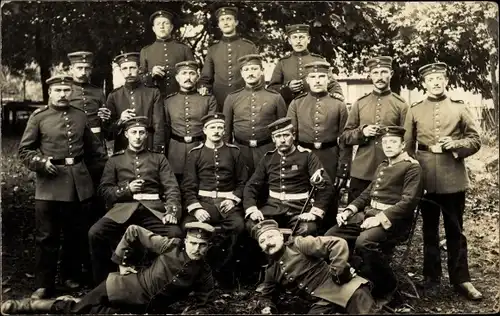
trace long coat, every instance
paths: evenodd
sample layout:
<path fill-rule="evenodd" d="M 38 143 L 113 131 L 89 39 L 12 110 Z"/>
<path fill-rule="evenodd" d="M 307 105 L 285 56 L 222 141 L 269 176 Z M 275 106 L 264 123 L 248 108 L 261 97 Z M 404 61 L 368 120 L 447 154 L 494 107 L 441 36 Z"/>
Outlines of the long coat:
<path fill-rule="evenodd" d="M 412 105 L 407 114 L 405 125 L 406 132 L 405 136 L 406 148 L 408 152 L 416 157 L 422 167 L 424 176 L 424 187 L 427 193 L 436 193 L 440 194 L 453 193 L 464 191 L 468 188 L 469 180 L 465 165 L 464 158 L 472 155 L 480 149 L 481 142 L 477 127 L 470 112 L 462 100 L 454 100 L 445 96 L 438 99 L 428 98 Z M 416 144 L 431 146 L 437 143 L 439 138 L 450 135 L 454 140 L 459 140 L 460 148 L 442 153 L 434 153 L 424 150 L 418 150 L 415 155 Z"/>
<path fill-rule="evenodd" d="M 153 129 L 153 135 L 148 136 L 148 148 L 156 150 L 161 150 L 165 147 L 164 136 L 164 110 L 161 96 L 158 89 L 144 86 L 140 81 L 133 83 L 126 83 L 122 86 L 112 91 L 108 96 L 106 107 L 111 111 L 111 116 L 109 121 L 107 121 L 107 127 L 114 136 L 115 140 L 114 148 L 114 152 L 122 150 L 127 147 L 127 140 L 123 134 L 120 118 L 121 113 L 127 109 L 135 109 L 136 116 L 145 116 L 149 119 L 148 123 Z"/>
<path fill-rule="evenodd" d="M 261 285 L 259 306 L 274 306 L 272 297 L 276 294 L 277 284 L 299 295 L 310 296 L 346 307 L 349 300 L 354 292 L 363 284 L 369 283 L 367 279 L 357 276 L 341 286 L 334 281 L 343 270 L 349 267 L 347 262 L 349 254 L 347 242 L 341 238 L 330 236 L 316 237 L 309 236 L 305 237 L 296 237 L 290 245 L 284 247 L 279 254 L 273 255 L 273 260 L 266 269 L 264 281 Z M 324 260 L 329 260 L 329 264 Z"/>
<path fill-rule="evenodd" d="M 99 188 L 99 194 L 109 203 L 113 204 L 113 207 L 106 213 L 105 217 L 109 218 L 118 223 L 125 223 L 141 204 L 149 210 L 158 218 L 162 219 L 166 212 L 170 212 L 179 220 L 181 216 L 180 191 L 174 175 L 165 156 L 161 153 L 157 153 L 146 150 L 136 152 L 129 149 L 116 153 L 110 157 L 104 169 Z M 146 180 L 140 193 L 151 194 L 158 194 L 161 199 L 153 200 L 135 200 L 133 194 L 128 187 L 128 183 L 136 179 L 141 179 Z M 176 213 L 166 208 L 174 205 L 177 209 Z M 162 201 L 163 197 L 166 201 Z"/>
<path fill-rule="evenodd" d="M 148 86 L 154 86 L 158 88 L 163 96 L 179 91 L 179 86 L 175 78 L 176 71 L 175 64 L 183 61 L 194 60 L 194 56 L 190 47 L 180 42 L 170 38 L 166 40 L 158 39 L 153 43 L 141 49 L 140 54 L 140 69 L 141 80 Z M 151 71 L 154 66 L 163 66 L 166 74 L 162 77 L 153 76 Z"/>
<path fill-rule="evenodd" d="M 257 54 L 258 50 L 254 43 L 237 35 L 230 37 L 222 37 L 220 41 L 216 41 L 213 45 L 209 47 L 201 74 L 199 82 L 200 87 L 206 87 L 210 89 L 216 98 L 218 106 L 218 112 L 222 111 L 225 100 L 228 94 L 241 88 L 246 84 L 241 76 L 238 60 L 241 57 L 248 54 Z"/>
<path fill-rule="evenodd" d="M 85 162 L 96 165 L 104 165 L 106 158 L 106 154 L 99 139 L 91 132 L 86 114 L 81 110 L 73 106 L 62 107 L 46 106 L 33 112 L 28 121 L 19 146 L 19 157 L 29 169 L 36 172 L 36 178 L 35 199 L 39 200 L 60 201 L 82 201 L 91 197 L 94 193 L 91 177 Z M 45 164 L 48 159 L 78 158 L 83 156 L 85 160 L 79 162 L 72 165 L 56 165 L 58 175 L 52 176 L 45 171 Z"/>
<path fill-rule="evenodd" d="M 196 300 L 198 305 L 206 305 L 213 298 L 214 282 L 211 269 L 205 260 L 190 260 L 184 249 L 184 244 L 181 239 L 165 237 L 155 234 L 148 230 L 136 225 L 130 225 L 121 240 L 112 256 L 112 260 L 117 264 L 123 264 L 125 251 L 132 248 L 133 244 L 139 244 L 144 248 L 158 255 L 152 265 L 136 274 L 121 275 L 117 272 L 109 274 L 105 284 L 110 303 L 119 304 L 147 305 L 154 299 L 172 303 L 178 300 L 186 298 L 189 293 L 194 290 Z"/>
<path fill-rule="evenodd" d="M 375 171 L 378 166 L 386 157 L 383 152 L 381 143 L 380 136 L 370 137 L 365 137 L 362 131 L 364 127 L 368 125 L 389 126 L 403 126 L 408 107 L 405 101 L 399 96 L 391 91 L 387 91 L 380 93 L 374 91 L 357 100 L 352 107 L 349 113 L 347 122 L 343 133 L 341 137 L 342 141 L 348 146 L 359 145 L 352 163 L 350 175 L 355 178 L 369 181 L 373 180 Z"/>

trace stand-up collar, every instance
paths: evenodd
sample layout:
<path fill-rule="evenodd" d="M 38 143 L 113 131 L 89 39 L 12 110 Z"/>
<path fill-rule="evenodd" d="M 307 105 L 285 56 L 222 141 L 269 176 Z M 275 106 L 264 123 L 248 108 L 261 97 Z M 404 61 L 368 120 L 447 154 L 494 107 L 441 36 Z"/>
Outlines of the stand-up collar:
<path fill-rule="evenodd" d="M 376 90 L 373 90 L 373 94 L 377 96 L 385 96 L 391 94 L 391 90 L 389 89 L 382 91 L 381 92 Z"/>
<path fill-rule="evenodd" d="M 292 54 L 296 56 L 303 56 L 308 55 L 310 54 L 308 50 L 306 48 L 306 50 L 299 52 L 293 51 Z"/>
<path fill-rule="evenodd" d="M 227 37 L 229 36 L 223 36 L 221 37 L 221 41 L 228 42 L 232 42 L 240 38 L 239 34 L 236 34 L 232 36 Z"/>
<path fill-rule="evenodd" d="M 169 37 L 164 39 L 158 38 L 157 37 L 156 42 L 162 42 L 160 43 L 171 42 L 173 40 L 172 37 Z"/>
<path fill-rule="evenodd" d="M 261 80 L 257 85 L 253 86 L 251 86 L 245 85 L 245 90 L 250 91 L 256 91 L 260 90 L 264 88 L 265 84 L 264 80 Z"/>
<path fill-rule="evenodd" d="M 311 90 L 310 95 L 316 98 L 320 98 L 325 97 L 328 93 L 327 91 L 317 92 L 312 92 Z"/>
<path fill-rule="evenodd" d="M 442 95 L 438 96 L 432 96 L 428 95 L 427 98 L 429 100 L 435 102 L 441 101 L 447 98 L 446 94 L 443 93 Z"/>

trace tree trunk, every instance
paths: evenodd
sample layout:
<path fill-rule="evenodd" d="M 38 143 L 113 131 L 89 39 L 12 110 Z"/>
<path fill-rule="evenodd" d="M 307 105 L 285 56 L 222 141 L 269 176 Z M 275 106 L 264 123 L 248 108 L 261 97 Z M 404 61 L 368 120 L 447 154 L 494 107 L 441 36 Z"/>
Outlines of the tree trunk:
<path fill-rule="evenodd" d="M 500 136 L 498 134 L 499 108 L 499 99 L 498 95 L 499 91 L 499 85 L 497 76 L 498 60 L 497 56 L 490 54 L 490 72 L 492 87 L 492 98 L 494 106 L 494 117 L 493 115 L 494 121 L 489 125 L 494 129 L 496 137 Z"/>

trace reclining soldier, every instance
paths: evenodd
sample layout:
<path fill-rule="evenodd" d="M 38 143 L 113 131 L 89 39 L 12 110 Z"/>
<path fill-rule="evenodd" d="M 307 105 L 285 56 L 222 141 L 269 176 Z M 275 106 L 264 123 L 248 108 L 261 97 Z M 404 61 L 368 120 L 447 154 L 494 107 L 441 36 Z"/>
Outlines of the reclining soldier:
<path fill-rule="evenodd" d="M 294 144 L 295 138 L 294 128 L 290 117 L 280 119 L 267 126 L 272 132 L 272 139 L 276 146 L 275 150 L 267 152 L 258 165 L 254 173 L 245 186 L 243 204 L 245 211 L 245 215 L 248 219 L 246 225 L 249 232 L 258 221 L 270 218 L 276 220 L 281 227 L 294 227 L 298 220 L 296 234 L 305 236 L 316 234 L 319 222 L 323 217 L 333 194 L 333 190 L 330 179 L 325 172 L 322 176 L 323 167 L 317 156 L 308 149 L 303 148 Z M 310 180 L 322 179 L 314 198 L 313 206 L 308 206 L 307 211 L 299 214 L 308 196 L 311 187 Z M 258 204 L 261 199 L 261 194 L 268 185 L 269 187 L 269 197 L 262 207 L 258 208 Z"/>
<path fill-rule="evenodd" d="M 253 227 L 252 233 L 262 250 L 268 255 L 270 262 L 266 269 L 264 282 L 258 287 L 259 297 L 258 307 L 261 314 L 273 314 L 278 312 L 274 303 L 275 299 L 279 294 L 278 288 L 282 287 L 308 300 L 312 303 L 309 314 L 330 314 L 344 311 L 350 314 L 366 314 L 375 312 L 375 304 L 369 290 L 368 280 L 358 276 L 348 263 L 349 250 L 345 240 L 335 237 L 314 237 L 310 236 L 302 237 L 294 237 L 285 244 L 283 235 L 278 228 L 278 223 L 273 220 L 265 220 Z"/>
<path fill-rule="evenodd" d="M 244 229 L 244 222 L 241 204 L 245 184 L 247 180 L 247 169 L 239 149 L 236 145 L 224 143 L 223 138 L 225 129 L 224 122 L 225 117 L 222 113 L 208 114 L 202 118 L 203 125 L 203 132 L 206 136 L 205 143 L 191 149 L 187 157 L 181 189 L 186 206 L 187 212 L 184 223 L 196 221 L 209 223 L 213 225 L 217 224 L 221 226 L 222 232 L 217 236 L 218 242 L 213 242 L 214 246 L 211 250 L 207 259 L 212 265 L 218 281 L 225 279 L 230 273 L 217 273 L 230 267 L 227 264 L 231 258 L 238 237 Z"/>
<path fill-rule="evenodd" d="M 214 227 L 205 223 L 192 222 L 186 225 L 187 234 L 185 239 L 163 237 L 139 226 L 129 225 L 111 258 L 119 267 L 119 272 L 110 273 L 107 278 L 81 299 L 70 296 L 65 296 L 54 299 L 33 299 L 9 300 L 3 303 L 1 308 L 2 314 L 33 313 L 84 314 L 144 313 L 152 310 L 156 311 L 165 311 L 168 306 L 187 297 L 190 292 L 195 291 L 196 304 L 191 309 L 200 313 L 209 311 L 213 297 L 214 283 L 210 266 L 205 262 L 204 257 L 209 247 L 209 242 L 215 231 Z M 138 271 L 132 266 L 127 264 L 127 252 L 132 251 L 139 245 L 157 254 L 155 261 L 148 268 Z"/>
<path fill-rule="evenodd" d="M 405 144 L 403 140 L 405 129 L 398 126 L 382 127 L 382 148 L 387 159 L 378 166 L 375 173 L 375 180 L 350 204 L 337 217 L 337 225 L 326 232 L 325 236 L 335 236 L 343 238 L 349 243 L 349 247 L 354 254 L 352 258 L 360 262 L 359 273 L 374 283 L 373 296 L 382 297 L 390 298 L 397 286 L 397 281 L 391 268 L 386 253 L 395 245 L 395 241 L 406 235 L 410 228 L 413 218 L 413 213 L 419 202 L 422 191 L 422 170 L 418 162 L 407 154 L 404 150 Z"/>

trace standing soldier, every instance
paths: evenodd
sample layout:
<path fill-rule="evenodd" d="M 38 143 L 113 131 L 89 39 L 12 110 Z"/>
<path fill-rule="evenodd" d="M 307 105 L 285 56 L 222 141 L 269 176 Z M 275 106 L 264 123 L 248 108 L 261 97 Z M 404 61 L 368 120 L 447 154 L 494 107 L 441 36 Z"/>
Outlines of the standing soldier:
<path fill-rule="evenodd" d="M 219 113 L 203 116 L 204 127 L 203 131 L 206 136 L 206 141 L 190 151 L 187 159 L 183 182 L 181 188 L 188 214 L 184 220 L 184 224 L 195 221 L 221 225 L 222 231 L 214 253 L 210 257 L 212 264 L 219 280 L 228 280 L 227 276 L 231 275 L 230 270 L 220 274 L 222 269 L 227 268 L 227 263 L 231 259 L 234 247 L 238 237 L 244 228 L 243 212 L 241 204 L 244 188 L 248 175 L 238 147 L 230 144 L 225 144 L 223 140 L 224 130 L 224 116 Z"/>
<path fill-rule="evenodd" d="M 92 226 L 88 233 L 95 284 L 99 284 L 111 270 L 110 253 L 112 248 L 116 246 L 121 236 L 129 224 L 137 224 L 158 234 L 171 237 L 180 237 L 182 233 L 178 225 L 181 213 L 180 202 L 180 190 L 166 158 L 163 154 L 150 151 L 145 147 L 148 127 L 148 118 L 141 116 L 136 116 L 124 122 L 124 133 L 128 141 L 128 148 L 111 156 L 105 167 L 98 192 L 114 206 L 96 223 Z"/>
<path fill-rule="evenodd" d="M 297 134 L 298 145 L 311 150 L 318 156 L 329 176 L 334 181 L 334 185 L 337 190 L 344 186 L 348 177 L 348 167 L 350 163 L 352 154 L 350 148 L 346 148 L 345 146 L 339 147 L 338 140 L 343 131 L 348 115 L 346 106 L 341 99 L 336 96 L 329 93 L 327 89 L 329 82 L 328 73 L 330 64 L 326 62 L 318 61 L 304 65 L 306 73 L 306 81 L 309 85 L 310 91 L 299 96 L 293 100 L 288 109 L 287 116 L 291 118 Z M 336 202 L 333 207 L 333 213 L 336 213 Z"/>
<path fill-rule="evenodd" d="M 152 135 L 148 138 L 147 147 L 156 151 L 164 151 L 164 110 L 160 93 L 158 89 L 144 86 L 139 79 L 138 73 L 139 57 L 139 53 L 125 53 L 115 57 L 114 62 L 118 64 L 125 79 L 125 84 L 111 92 L 108 97 L 106 106 L 110 111 L 110 119 L 106 121 L 109 126 L 109 129 L 113 134 L 115 140 L 113 153 L 127 148 L 127 141 L 122 134 L 123 122 L 135 116 L 146 116 L 148 119 L 148 125 L 152 127 Z"/>
<path fill-rule="evenodd" d="M 162 97 L 178 91 L 179 87 L 175 79 L 175 65 L 180 62 L 188 60 L 194 60 L 194 56 L 190 47 L 172 38 L 172 32 L 174 27 L 173 22 L 173 13 L 161 10 L 152 14 L 149 21 L 153 24 L 152 29 L 156 36 L 156 41 L 150 45 L 141 49 L 140 54 L 140 70 L 141 80 L 148 86 L 156 86 L 161 91 Z"/>
<path fill-rule="evenodd" d="M 35 210 L 36 223 L 35 280 L 37 290 L 33 293 L 32 298 L 44 298 L 53 294 L 57 268 L 60 234 L 63 229 L 64 238 L 62 249 L 62 279 L 66 286 L 73 289 L 80 286 L 76 281 L 80 276 L 85 246 L 85 218 L 84 206 L 94 194 L 91 177 L 86 166 L 86 162 L 93 164 L 103 164 L 106 156 L 104 149 L 90 129 L 86 114 L 78 108 L 70 105 L 69 101 L 72 91 L 73 79 L 67 76 L 55 76 L 47 80 L 49 87 L 49 105 L 37 110 L 30 116 L 19 146 L 19 157 L 28 168 L 36 173 Z"/>
<path fill-rule="evenodd" d="M 315 183 L 324 169 L 318 157 L 308 149 L 295 145 L 295 134 L 291 119 L 287 117 L 278 120 L 267 126 L 272 132 L 272 136 L 276 150 L 267 152 L 258 165 L 254 173 L 245 186 L 243 204 L 247 221 L 246 226 L 249 232 L 259 221 L 270 218 L 276 220 L 281 227 L 292 227 L 297 224 L 296 234 L 304 236 L 317 234 L 318 225 L 323 218 L 331 197 L 331 181 L 326 173 L 314 197 L 314 206 L 308 205 L 307 210 L 301 214 L 301 210 L 311 189 L 311 183 Z M 267 185 L 269 189 L 269 197 L 261 208 L 257 206 L 262 193 Z"/>
<path fill-rule="evenodd" d="M 262 59 L 260 55 L 251 54 L 242 57 L 237 61 L 240 63 L 241 73 L 245 83 L 245 87 L 228 95 L 224 104 L 224 113 L 226 120 L 226 140 L 230 141 L 234 138 L 235 143 L 239 146 L 249 168 L 249 175 L 252 174 L 255 168 L 266 152 L 274 148 L 270 132 L 267 125 L 286 115 L 286 106 L 282 97 L 274 91 L 266 89 L 263 77 Z"/>
<path fill-rule="evenodd" d="M 218 25 L 223 34 L 222 38 L 209 48 L 201 75 L 200 82 L 200 90 L 202 94 L 207 94 L 211 89 L 216 98 L 218 106 L 217 111 L 222 113 L 224 102 L 228 94 L 244 87 L 245 83 L 238 70 L 237 60 L 244 55 L 258 53 L 257 48 L 253 42 L 239 36 L 235 30 L 239 22 L 237 21 L 238 9 L 234 7 L 221 7 L 214 13 L 218 21 Z"/>
<path fill-rule="evenodd" d="M 354 159 L 352 163 L 349 194 L 348 201 L 351 202 L 365 190 L 374 178 L 376 168 L 385 158 L 381 144 L 380 135 L 381 137 L 380 129 L 385 126 L 403 126 L 408 107 L 405 101 L 401 97 L 390 90 L 390 81 L 393 74 L 392 65 L 392 58 L 387 56 L 381 56 L 367 60 L 366 64 L 370 71 L 369 76 L 373 84 L 373 91 L 357 100 L 352 107 L 350 111 L 345 129 L 341 139 L 348 146 L 359 145 Z"/>
<path fill-rule="evenodd" d="M 214 96 L 203 96 L 198 93 L 196 89 L 196 85 L 199 77 L 198 72 L 198 63 L 194 61 L 185 61 L 175 65 L 177 72 L 176 79 L 180 87 L 180 91 L 169 96 L 164 100 L 165 116 L 165 130 L 166 134 L 167 156 L 172 169 L 179 183 L 181 183 L 184 166 L 189 150 L 200 144 L 204 140 L 203 131 L 203 126 L 201 119 L 204 115 L 215 113 L 217 105 Z"/>
<path fill-rule="evenodd" d="M 317 54 L 308 52 L 308 46 L 311 40 L 309 32 L 309 26 L 302 24 L 286 25 L 286 33 L 288 37 L 288 43 L 292 46 L 293 52 L 280 59 L 275 67 L 268 87 L 282 94 L 287 106 L 297 96 L 309 90 L 303 79 L 305 74 L 305 70 L 304 66 L 309 63 L 317 61 L 326 61 L 323 57 Z M 330 79 L 328 89 L 335 97 L 343 101 L 344 100 L 341 87 L 329 71 Z"/>
<path fill-rule="evenodd" d="M 407 151 L 414 155 L 417 147 L 416 157 L 423 168 L 425 196 L 421 205 L 423 221 L 424 255 L 424 265 L 423 269 L 424 285 L 429 290 L 434 291 L 439 283 L 442 272 L 441 265 L 439 243 L 439 218 L 442 211 L 446 236 L 448 256 L 448 269 L 450 281 L 457 291 L 472 300 L 478 300 L 482 298 L 482 294 L 472 285 L 468 269 L 467 248 L 467 241 L 463 231 L 463 216 L 465 205 L 465 192 L 469 185 L 469 180 L 463 159 L 474 154 L 480 149 L 481 142 L 478 130 L 470 113 L 463 101 L 449 98 L 445 93 L 448 82 L 446 72 L 448 66 L 444 63 L 435 63 L 423 66 L 419 70 L 423 85 L 427 92 L 427 98 L 412 105 L 408 112 L 405 123 L 406 132 L 405 137 Z"/>

